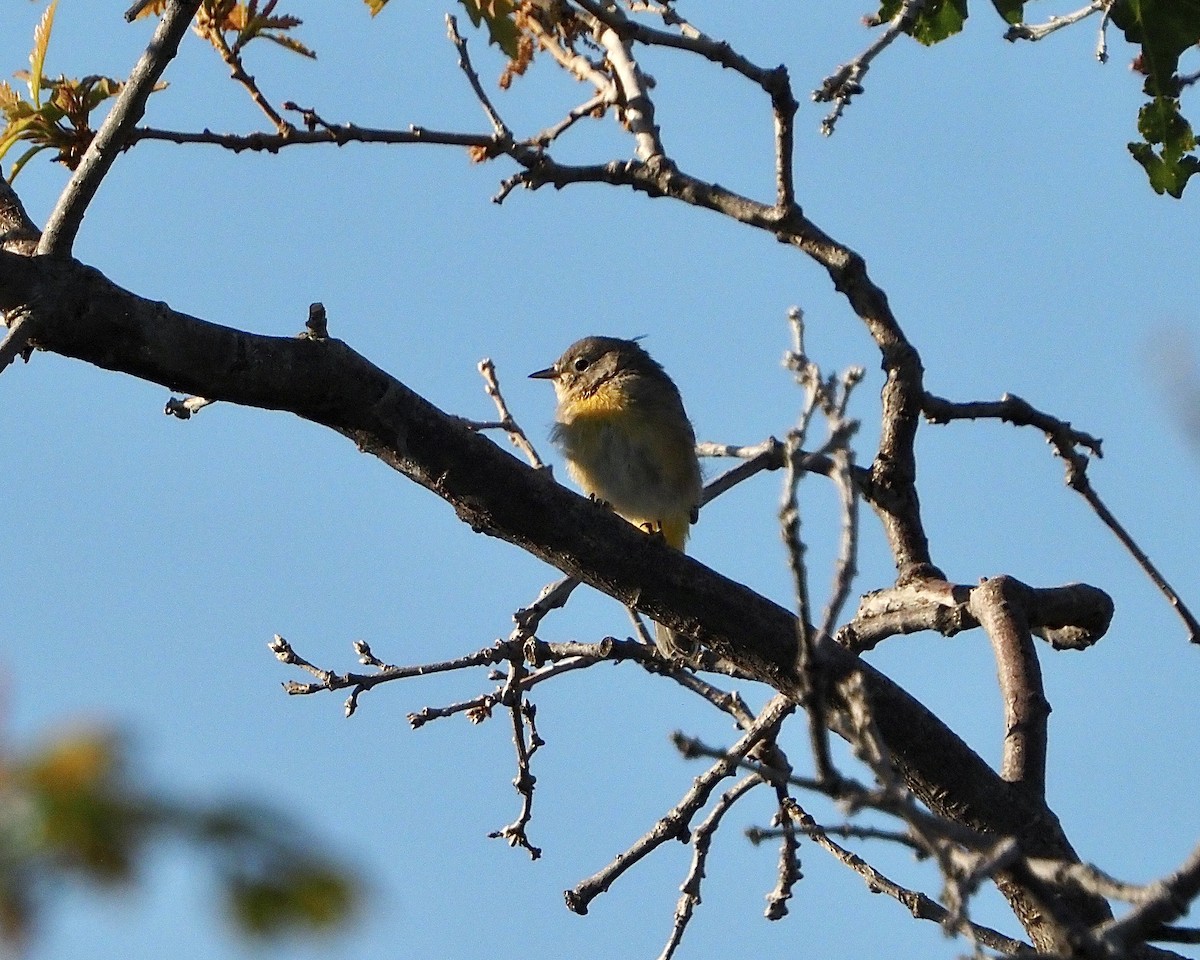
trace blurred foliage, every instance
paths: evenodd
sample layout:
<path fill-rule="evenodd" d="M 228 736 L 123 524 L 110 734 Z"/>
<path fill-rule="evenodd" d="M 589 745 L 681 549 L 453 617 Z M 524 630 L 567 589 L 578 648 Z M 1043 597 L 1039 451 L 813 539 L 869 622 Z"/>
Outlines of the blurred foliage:
<path fill-rule="evenodd" d="M 0 940 L 17 948 L 36 932 L 37 920 L 65 881 L 105 888 L 136 884 L 140 866 L 158 844 L 183 842 L 195 855 L 206 858 L 219 881 L 229 919 L 245 936 L 260 938 L 331 929 L 347 922 L 359 900 L 358 884 L 346 868 L 312 852 L 304 834 L 277 812 L 244 803 L 192 804 L 141 791 L 129 774 L 124 742 L 110 731 L 82 730 L 61 736 L 26 755 L 0 751 Z"/>

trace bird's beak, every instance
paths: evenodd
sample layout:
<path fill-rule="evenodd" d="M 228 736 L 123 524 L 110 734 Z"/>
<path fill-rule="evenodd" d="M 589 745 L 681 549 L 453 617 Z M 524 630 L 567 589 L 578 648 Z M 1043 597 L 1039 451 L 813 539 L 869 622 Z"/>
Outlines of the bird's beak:
<path fill-rule="evenodd" d="M 553 380 L 558 378 L 558 371 L 553 367 L 549 367 L 530 374 L 528 378 L 535 379 L 540 379 Z"/>

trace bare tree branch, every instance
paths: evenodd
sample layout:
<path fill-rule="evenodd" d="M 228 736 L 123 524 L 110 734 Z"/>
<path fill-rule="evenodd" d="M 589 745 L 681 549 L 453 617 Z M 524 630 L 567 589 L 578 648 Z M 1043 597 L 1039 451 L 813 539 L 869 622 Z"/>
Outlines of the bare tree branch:
<path fill-rule="evenodd" d="M 1022 23 L 1010 26 L 1004 35 L 1004 39 L 1013 42 L 1019 40 L 1038 41 L 1063 28 L 1078 22 L 1110 6 L 1112 0 L 1094 0 L 1086 6 L 1066 15 L 1052 16 L 1043 24 L 1033 25 Z"/>
<path fill-rule="evenodd" d="M 138 127 L 131 132 L 130 142 L 155 141 L 186 145 L 191 144 L 217 146 L 238 153 L 245 151 L 275 153 L 287 147 L 321 144 L 339 146 L 354 142 L 384 144 L 427 144 L 480 149 L 485 152 L 499 150 L 504 143 L 493 134 L 475 134 L 434 130 L 412 124 L 405 130 L 380 129 L 350 124 L 332 124 L 319 129 L 307 130 L 294 129 L 287 134 L 261 132 L 249 134 L 221 134 L 206 130 L 190 132 Z"/>
<path fill-rule="evenodd" d="M 872 892 L 882 892 L 904 905 L 916 919 L 931 920 L 942 925 L 953 921 L 952 912 L 923 893 L 900 886 L 868 863 L 861 857 L 833 841 L 828 835 L 802 807 L 795 805 L 793 816 L 798 820 L 798 828 L 807 834 L 818 844 L 855 872 L 859 874 Z M 1029 945 L 984 926 L 966 921 L 958 926 L 973 940 L 992 949 L 1013 953 L 1025 952 L 1031 949 Z"/>
<path fill-rule="evenodd" d="M 488 357 L 478 363 L 477 368 L 484 380 L 486 393 L 493 401 L 500 416 L 499 421 L 485 423 L 466 421 L 473 430 L 490 429 L 500 429 L 506 432 L 514 445 L 519 449 L 534 468 L 545 469 L 546 465 L 541 459 L 525 432 L 513 417 L 501 392 L 493 361 Z"/>
<path fill-rule="evenodd" d="M 1196 847 L 1177 870 L 1148 888 L 1145 897 L 1126 916 L 1103 925 L 1099 935 L 1117 950 L 1127 949 L 1147 939 L 1155 930 L 1183 916 L 1200 894 L 1200 847 Z"/>
<path fill-rule="evenodd" d="M 971 591 L 968 608 L 991 638 L 997 663 L 1005 720 L 1001 774 L 1008 781 L 1021 784 L 1040 796 L 1045 792 L 1047 744 L 1047 721 L 1051 707 L 1045 696 L 1039 666 L 1024 602 L 1029 595 L 1028 587 L 1011 578 L 1002 576 L 990 579 Z"/>
<path fill-rule="evenodd" d="M 863 81 L 872 61 L 902 34 L 909 29 L 925 4 L 926 0 L 904 0 L 899 10 L 878 37 L 858 56 L 841 66 L 821 83 L 821 87 L 812 93 L 812 99 L 817 102 L 830 102 L 834 104 L 833 110 L 822 121 L 821 132 L 827 136 L 833 133 L 837 122 L 855 95 L 863 92 Z"/>
<path fill-rule="evenodd" d="M 511 132 L 500 116 L 481 84 L 477 73 L 471 63 L 466 42 L 459 32 L 456 18 L 448 13 L 445 18 L 448 35 L 454 45 L 459 57 L 458 65 L 468 80 L 476 97 L 480 102 L 491 124 L 496 138 L 501 141 L 511 141 Z"/>
<path fill-rule="evenodd" d="M 568 908 L 578 914 L 586 914 L 593 899 L 605 891 L 626 871 L 655 849 L 671 839 L 688 840 L 690 820 L 707 801 L 717 783 L 730 776 L 737 768 L 737 764 L 795 708 L 795 704 L 785 696 L 777 695 L 765 706 L 745 733 L 715 765 L 695 780 L 692 787 L 676 805 L 653 826 L 651 830 L 602 870 L 565 893 Z"/>
<path fill-rule="evenodd" d="M 934 581 L 924 581 L 869 593 L 862 598 L 857 615 L 838 632 L 837 639 L 840 644 L 859 652 L 869 650 L 887 637 L 930 630 L 949 636 L 981 625 L 971 608 L 972 587 Z M 1023 585 L 1023 604 L 1033 632 L 1058 649 L 1085 649 L 1100 639 L 1108 629 L 1113 613 L 1112 599 L 1100 589 L 1084 584 L 1071 584 L 1062 587 L 1036 588 Z"/>
<path fill-rule="evenodd" d="M 59 258 L 31 258 L 0 252 L 0 310 L 24 305 L 38 314 L 37 346 L 146 379 L 175 390 L 224 401 L 289 411 L 331 428 L 452 504 L 462 520 L 476 529 L 511 542 L 671 627 L 695 634 L 705 646 L 786 694 L 800 694 L 793 666 L 795 619 L 775 604 L 632 528 L 628 523 L 558 485 L 440 411 L 338 341 L 256 336 L 198 320 L 121 290 L 90 268 Z M 922 801 L 974 829 L 1018 837 L 1029 856 L 1077 860 L 1052 813 L 1005 782 L 924 707 L 846 650 L 829 642 L 818 647 L 833 686 L 829 720 L 837 730 L 845 706 L 837 687 L 853 674 L 861 677 L 877 725 L 904 778 Z M 1092 923 L 1103 919 L 1103 906 L 1086 896 L 1071 905 Z M 1006 892 L 1019 900 L 1024 888 L 1018 884 Z M 1030 922 L 1040 939 L 1044 932 L 1035 919 Z"/>
<path fill-rule="evenodd" d="M 958 419 L 992 418 L 1022 426 L 1031 426 L 1042 431 L 1066 465 L 1066 484 L 1084 498 L 1103 522 L 1113 533 L 1171 605 L 1187 628 L 1190 642 L 1200 643 L 1200 623 L 1187 606 L 1146 554 L 1107 507 L 1091 485 L 1087 473 L 1089 460 L 1078 448 L 1082 447 L 1095 456 L 1101 456 L 1101 440 L 1071 427 L 1069 422 L 1063 421 L 1037 410 L 1021 398 L 1007 393 L 997 402 L 954 403 L 927 393 L 923 405 L 926 417 L 933 423 L 943 423 Z"/>
<path fill-rule="evenodd" d="M 693 856 L 688 873 L 681 887 L 681 895 L 676 906 L 672 931 L 658 960 L 671 960 L 682 940 L 683 935 L 700 901 L 700 889 L 705 873 L 705 868 L 712 839 L 724 816 L 734 804 L 752 789 L 763 782 L 759 776 L 753 774 L 744 778 L 722 795 L 708 815 L 696 829 L 692 836 Z"/>

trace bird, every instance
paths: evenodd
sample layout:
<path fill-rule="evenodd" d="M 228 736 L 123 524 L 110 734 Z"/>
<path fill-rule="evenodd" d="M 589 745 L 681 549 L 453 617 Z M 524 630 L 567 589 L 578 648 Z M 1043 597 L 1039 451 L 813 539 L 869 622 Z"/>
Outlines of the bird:
<path fill-rule="evenodd" d="M 668 545 L 683 552 L 691 525 L 697 518 L 702 486 L 695 436 L 677 387 L 665 371 L 637 341 L 605 336 L 588 336 L 571 344 L 553 365 L 529 376 L 552 381 L 558 403 L 551 439 L 564 455 L 570 477 L 592 498 L 607 503 L 621 517 L 649 533 L 660 534 Z M 655 645 L 668 661 L 693 661 L 697 652 L 695 641 L 656 623 Z"/>

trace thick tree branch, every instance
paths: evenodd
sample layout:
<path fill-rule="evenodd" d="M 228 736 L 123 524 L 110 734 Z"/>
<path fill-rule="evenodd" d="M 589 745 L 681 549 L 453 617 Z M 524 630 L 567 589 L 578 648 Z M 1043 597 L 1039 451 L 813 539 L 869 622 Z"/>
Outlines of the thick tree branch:
<path fill-rule="evenodd" d="M 974 588 L 945 582 L 925 581 L 865 594 L 855 617 L 838 632 L 837 641 L 853 651 L 864 652 L 891 636 L 930 630 L 949 636 L 981 626 L 971 602 Z M 1113 602 L 1105 592 L 1086 584 L 1074 584 L 1051 588 L 1033 588 L 1006 577 L 1008 583 L 1018 585 L 1022 591 L 1025 614 L 1033 632 L 1057 649 L 1086 649 L 1102 637 L 1108 629 L 1113 613 Z"/>
<path fill-rule="evenodd" d="M 35 252 L 40 235 L 38 228 L 28 215 L 18 196 L 5 178 L 0 176 L 0 249 L 15 253 L 31 255 Z"/>
<path fill-rule="evenodd" d="M 287 411 L 338 431 L 368 452 L 447 501 L 471 528 L 506 540 L 672 628 L 693 634 L 708 648 L 789 697 L 798 698 L 801 686 L 794 670 L 795 618 L 784 609 L 638 530 L 601 507 L 565 489 L 436 408 L 338 340 L 264 337 L 205 322 L 122 290 L 93 269 L 69 260 L 0 253 L 0 310 L 27 309 L 36 314 L 38 347 L 210 399 Z M 902 776 L 920 799 L 940 814 L 982 832 L 1017 838 L 1027 856 L 1077 861 L 1052 812 L 1037 798 L 1004 781 L 931 712 L 849 651 L 827 640 L 816 647 L 831 685 L 828 722 L 836 732 L 848 723 L 842 684 L 861 685 L 869 699 L 872 714 Z M 1007 888 L 1037 942 L 1056 947 L 1056 928 L 1028 884 L 1015 883 Z M 1108 918 L 1107 906 L 1099 898 L 1079 894 L 1069 900 L 1070 908 L 1088 925 Z"/>
<path fill-rule="evenodd" d="M 1039 664 L 1033 642 L 1026 600 L 1030 589 L 1013 578 L 1003 576 L 988 580 L 972 591 L 967 607 L 987 632 L 992 642 L 997 664 L 1005 721 L 1001 775 L 1010 782 L 1021 784 L 1039 795 L 1044 795 L 1047 751 L 1047 721 L 1051 706 L 1045 697 Z"/>

